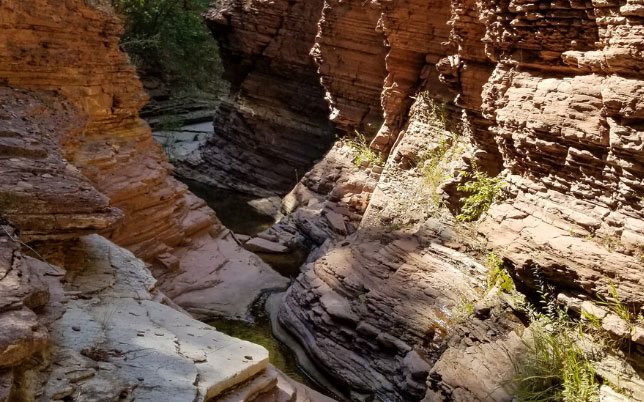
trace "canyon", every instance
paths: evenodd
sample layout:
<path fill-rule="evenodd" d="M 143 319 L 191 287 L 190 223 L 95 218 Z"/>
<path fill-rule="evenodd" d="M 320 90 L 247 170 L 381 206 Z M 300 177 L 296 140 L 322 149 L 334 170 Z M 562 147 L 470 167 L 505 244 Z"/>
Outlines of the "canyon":
<path fill-rule="evenodd" d="M 583 400 L 644 401 L 644 289 L 642 271 L 644 256 L 644 5 L 635 0 L 552 1 L 518 0 L 371 0 L 215 0 L 202 17 L 220 48 L 226 84 L 209 123 L 188 124 L 176 133 L 154 133 L 139 114 L 148 99 L 134 69 L 119 46 L 122 23 L 113 13 L 80 0 L 5 0 L 0 2 L 0 337 L 0 401 L 58 400 L 89 401 L 117 400 L 330 401 L 510 401 L 517 397 L 517 363 L 531 353 L 539 326 L 531 305 L 565 310 L 585 328 L 596 325 L 576 343 L 592 361 L 596 395 Z M 266 348 L 225 335 L 206 323 L 215 318 L 250 320 L 267 295 L 274 337 L 304 353 L 321 390 L 329 383 L 329 397 L 295 381 L 271 365 Z M 206 186 L 215 198 L 236 192 L 254 199 L 251 206 L 275 223 L 245 236 L 222 224 L 226 211 L 215 211 L 180 180 Z M 304 252 L 296 273 L 287 279 L 263 260 Z M 486 207 L 468 215 L 473 184 L 497 189 Z"/>

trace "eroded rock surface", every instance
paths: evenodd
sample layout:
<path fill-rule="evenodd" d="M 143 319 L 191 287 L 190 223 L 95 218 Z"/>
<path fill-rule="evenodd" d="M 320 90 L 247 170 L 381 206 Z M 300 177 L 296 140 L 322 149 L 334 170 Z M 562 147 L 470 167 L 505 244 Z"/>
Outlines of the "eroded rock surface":
<path fill-rule="evenodd" d="M 287 243 L 302 236 L 338 250 L 354 212 L 364 229 L 416 231 L 421 238 L 428 229 L 439 243 L 462 250 L 491 249 L 501 256 L 522 284 L 536 289 L 535 275 L 585 301 L 608 295 L 613 283 L 621 299 L 637 314 L 644 301 L 640 271 L 642 250 L 641 111 L 643 15 L 640 4 L 620 2 L 448 1 L 444 2 L 328 0 L 323 5 L 316 38 L 310 45 L 331 110 L 331 119 L 342 132 L 358 129 L 375 136 L 370 149 L 390 154 L 384 170 L 372 163 L 344 176 L 356 179 L 343 187 L 334 171 L 349 172 L 341 160 L 333 161 L 334 150 L 318 165 L 333 174 L 305 177 L 283 203 L 297 207 L 272 233 Z M 372 373 L 386 371 L 381 363 L 367 360 L 374 353 L 353 340 L 359 338 L 350 328 L 374 312 L 356 308 L 353 284 L 345 284 L 344 268 L 358 272 L 373 269 L 372 261 L 336 261 L 325 266 L 326 247 L 319 249 L 291 290 L 281 316 L 321 362 L 357 389 L 376 389 L 399 398 L 420 398 L 422 391 L 406 385 L 374 386 L 376 376 L 360 378 L 342 356 L 351 355 Z M 475 367 L 496 372 L 495 363 L 486 359 L 498 350 L 512 351 L 517 344 L 519 324 L 473 340 L 455 330 L 444 356 L 435 364 L 429 386 L 432 400 L 484 400 L 491 395 L 496 400 L 508 400 L 509 394 L 490 394 L 493 382 L 475 385 L 463 374 Z M 469 177 L 460 173 L 475 171 L 499 177 L 505 182 L 505 199 L 492 207 L 477 229 L 484 244 L 470 244 L 477 233 L 460 233 L 453 217 L 435 216 L 428 204 L 442 202 L 458 213 L 464 194 L 457 189 Z M 424 193 L 420 162 L 428 163 L 453 139 L 459 152 L 428 195 Z M 390 282 L 374 285 L 389 303 L 409 304 L 413 298 L 389 295 Z M 232 18 L 263 19 L 252 7 L 235 9 Z M 455 140 L 445 128 L 437 130 L 430 120 L 448 120 L 460 135 Z M 343 213 L 324 203 L 337 199 L 356 209 Z M 243 42 L 246 32 L 231 26 L 225 37 Z M 344 248 L 361 248 L 361 240 L 350 237 Z M 438 113 L 422 103 L 447 104 Z M 330 189 L 319 192 L 308 179 Z M 619 334 L 621 329 L 609 322 L 606 327 Z M 348 201 L 359 199 L 364 202 L 362 209 Z M 342 296 L 321 299 L 328 292 Z M 346 350 L 333 349 L 339 344 L 349 345 Z M 410 294 L 422 285 L 412 283 Z M 328 311 L 344 311 L 336 318 Z M 412 319 L 405 327 L 409 331 L 415 324 Z M 450 295 L 451 287 L 440 290 Z"/>
<path fill-rule="evenodd" d="M 125 398 L 154 401 L 163 400 L 171 401 L 206 400 L 248 379 L 265 369 L 268 364 L 268 352 L 262 347 L 221 334 L 212 328 L 163 303 L 165 296 L 155 290 L 156 281 L 145 267 L 144 263 L 129 252 L 116 246 L 98 235 L 91 235 L 66 248 L 63 265 L 66 270 L 64 290 L 68 299 L 64 315 L 51 326 L 51 341 L 53 345 L 50 368 L 46 372 L 41 400 L 55 400 L 70 396 L 77 400 L 97 400 Z"/>
<path fill-rule="evenodd" d="M 230 246 L 226 231 L 210 208 L 188 191 L 187 187 L 171 176 L 172 168 L 161 148 L 152 137 L 150 127 L 137 115 L 147 98 L 133 68 L 117 44 L 122 28 L 116 16 L 88 6 L 81 0 L 54 3 L 43 0 L 3 2 L 0 9 L 3 21 L 0 31 L 0 81 L 12 88 L 29 88 L 31 95 L 16 92 L 3 98 L 3 116 L 9 118 L 1 123 L 4 160 L 11 175 L 5 178 L 7 186 L 15 186 L 7 200 L 7 214 L 23 200 L 31 204 L 18 206 L 20 213 L 12 213 L 12 219 L 25 232 L 46 232 L 48 236 L 78 234 L 80 230 L 98 231 L 150 263 L 162 279 L 161 286 L 175 296 L 184 293 L 187 308 L 199 302 L 211 314 L 243 316 L 252 301 L 265 289 L 284 285 L 285 281 L 265 264 L 241 248 Z M 229 292 L 246 295 L 238 302 L 221 303 L 217 296 L 210 297 L 202 292 L 194 299 L 196 283 L 202 281 L 212 286 L 224 282 L 219 271 L 224 275 L 252 278 L 256 288 L 252 289 L 245 285 Z M 65 216 L 57 208 L 67 211 Z"/>
<path fill-rule="evenodd" d="M 303 175 L 313 162 L 321 156 L 330 145 L 333 137 L 327 118 L 327 107 L 313 61 L 309 55 L 310 45 L 313 41 L 322 6 L 322 0 L 306 1 L 302 0 L 269 2 L 259 1 L 226 0 L 214 3 L 206 15 L 206 22 L 219 42 L 225 69 L 224 77 L 230 82 L 230 94 L 220 104 L 214 118 L 215 132 L 200 149 L 181 161 L 178 170 L 184 176 L 216 186 L 263 196 L 286 193 Z"/>
<path fill-rule="evenodd" d="M 329 373 L 348 385 L 354 392 L 379 395 L 389 400 L 421 400 L 425 394 L 425 382 L 432 364 L 440 354 L 438 347 L 453 324 L 452 320 L 459 304 L 473 300 L 476 296 L 475 288 L 485 269 L 464 255 L 442 246 L 437 242 L 422 243 L 418 237 L 409 235 L 370 236 L 360 231 L 343 241 L 326 244 L 320 258 L 304 267 L 302 273 L 288 291 L 279 313 L 280 322 L 303 342 L 310 353 Z"/>

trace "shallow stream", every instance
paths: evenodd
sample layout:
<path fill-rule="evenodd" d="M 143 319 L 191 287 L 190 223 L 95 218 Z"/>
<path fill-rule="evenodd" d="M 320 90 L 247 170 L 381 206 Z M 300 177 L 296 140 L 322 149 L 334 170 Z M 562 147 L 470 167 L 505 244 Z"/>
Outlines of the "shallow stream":
<path fill-rule="evenodd" d="M 271 296 L 267 294 L 256 303 L 251 313 L 253 321 L 247 321 L 224 319 L 220 319 L 208 322 L 219 331 L 231 336 L 258 344 L 263 346 L 269 351 L 271 363 L 291 378 L 317 391 L 329 396 L 334 397 L 333 393 L 329 391 L 327 386 L 322 386 L 304 371 L 299 365 L 295 352 L 274 336 L 270 318 L 267 313 L 265 307 L 266 298 Z M 183 180 L 192 192 L 204 200 L 216 213 L 221 222 L 229 229 L 235 233 L 252 236 L 272 226 L 275 222 L 274 218 L 260 213 L 248 204 L 254 197 L 236 192 L 212 188 L 204 184 L 188 180 Z M 290 253 L 281 254 L 255 253 L 281 275 L 293 279 L 299 274 L 300 267 L 306 259 L 308 252 L 304 250 L 296 250 Z"/>

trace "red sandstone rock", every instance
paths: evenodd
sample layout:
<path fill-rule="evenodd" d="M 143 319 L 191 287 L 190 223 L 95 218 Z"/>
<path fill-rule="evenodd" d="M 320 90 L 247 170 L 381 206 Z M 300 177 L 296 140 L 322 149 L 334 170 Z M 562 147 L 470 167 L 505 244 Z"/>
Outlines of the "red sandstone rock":
<path fill-rule="evenodd" d="M 160 263 L 155 271 L 162 276 L 161 288 L 172 289 L 172 296 L 182 295 L 186 305 L 221 306 L 216 309 L 219 314 L 242 315 L 262 289 L 284 284 L 285 280 L 258 259 L 239 247 L 230 247 L 215 213 L 171 176 L 172 168 L 160 147 L 152 138 L 150 128 L 137 114 L 147 98 L 135 73 L 118 44 L 122 28 L 114 15 L 90 7 L 80 0 L 57 2 L 42 0 L 19 1 L 9 0 L 0 5 L 0 82 L 12 88 L 27 88 L 36 94 L 27 97 L 34 106 L 19 113 L 43 113 L 48 99 L 57 104 L 41 118 L 53 121 L 51 126 L 39 127 L 39 132 L 28 132 L 29 125 L 41 121 L 30 115 L 25 122 L 15 122 L 19 115 L 10 115 L 8 120 L 0 120 L 3 160 L 15 173 L 3 179 L 7 185 L 25 189 L 10 193 L 30 195 L 28 211 L 19 208 L 11 214 L 12 221 L 27 234 L 63 234 L 71 236 L 98 230 L 115 242 L 130 249 L 139 257 L 156 264 L 155 256 L 168 253 L 183 258 L 177 272 L 168 273 Z M 222 283 L 220 272 L 245 271 L 242 276 L 255 279 L 256 290 L 240 292 L 246 296 L 237 303 L 221 303 L 219 298 L 226 292 L 197 293 L 191 298 L 196 280 L 215 286 Z M 40 177 L 20 181 L 18 177 L 30 170 L 38 172 L 40 162 L 44 165 Z M 57 95 L 46 95 L 42 106 L 32 99 L 49 90 Z M 3 212 L 11 212 L 17 203 L 10 197 Z M 25 166 L 8 158 L 12 153 L 24 159 Z M 14 131 L 22 135 L 20 145 L 10 136 Z M 223 285 L 230 293 L 235 293 L 234 285 Z M 219 272 L 212 266 L 226 267 Z"/>
<path fill-rule="evenodd" d="M 309 50 L 314 39 L 323 0 L 267 1 L 227 0 L 214 4 L 205 16 L 207 24 L 220 44 L 225 70 L 224 77 L 231 82 L 230 92 L 219 106 L 214 119 L 215 132 L 199 150 L 177 165 L 182 175 L 216 186 L 264 196 L 287 193 L 311 166 L 312 162 L 322 156 L 333 140 L 333 134 L 327 118 L 327 107 Z"/>

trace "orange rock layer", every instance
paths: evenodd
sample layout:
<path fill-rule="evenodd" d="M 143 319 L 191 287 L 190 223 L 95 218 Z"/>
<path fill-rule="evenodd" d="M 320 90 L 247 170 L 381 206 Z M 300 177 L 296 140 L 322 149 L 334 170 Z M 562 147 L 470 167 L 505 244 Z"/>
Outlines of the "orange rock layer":
<path fill-rule="evenodd" d="M 150 263 L 160 280 L 160 287 L 186 308 L 206 315 L 217 314 L 245 316 L 249 306 L 263 289 L 284 285 L 285 280 L 255 256 L 237 246 L 211 210 L 171 175 L 172 168 L 159 145 L 153 140 L 149 126 L 138 115 L 147 98 L 133 68 L 119 47 L 120 22 L 114 15 L 88 6 L 81 0 L 55 2 L 44 0 L 7 0 L 0 4 L 0 82 L 4 86 L 0 122 L 0 163 L 5 174 L 0 181 L 2 216 L 25 235 L 24 240 L 42 240 L 64 238 L 97 231 Z"/>

